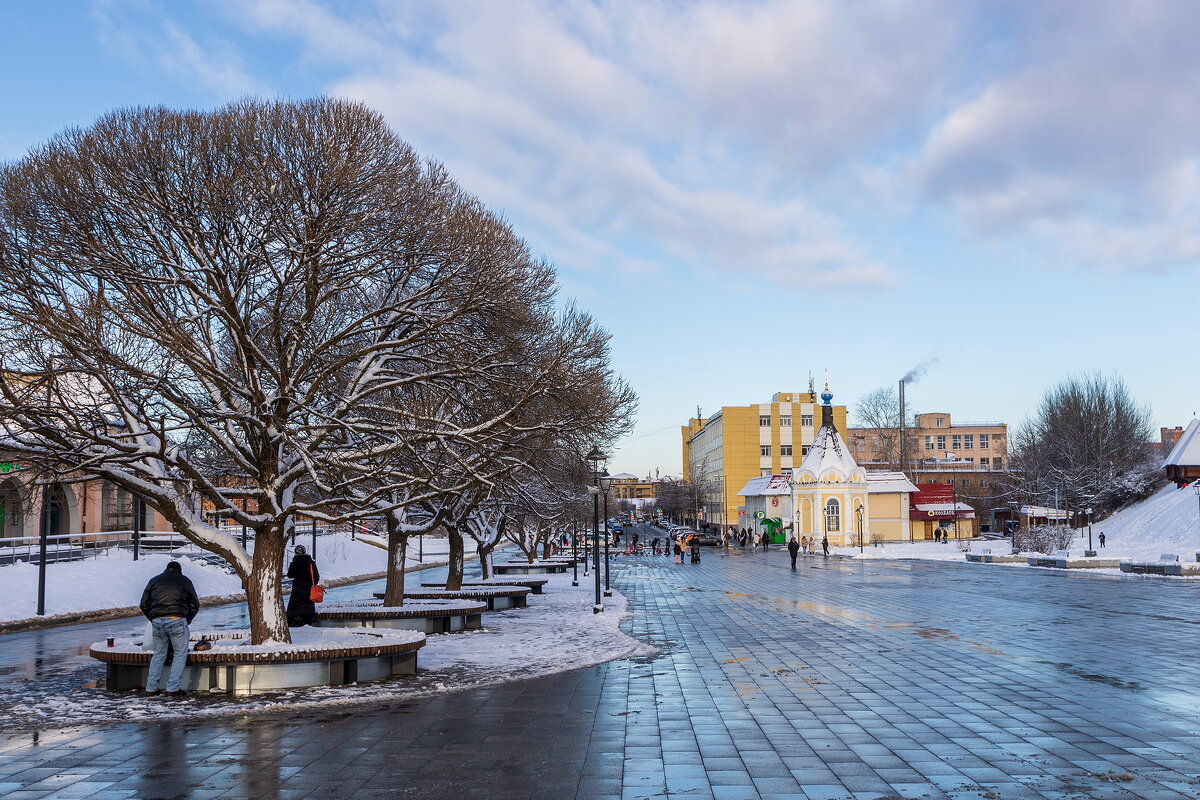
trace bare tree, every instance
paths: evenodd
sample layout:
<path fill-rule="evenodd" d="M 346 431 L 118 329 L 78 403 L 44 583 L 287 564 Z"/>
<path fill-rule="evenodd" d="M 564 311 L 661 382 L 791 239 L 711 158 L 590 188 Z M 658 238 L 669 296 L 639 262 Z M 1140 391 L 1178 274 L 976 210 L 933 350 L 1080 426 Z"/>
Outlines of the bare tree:
<path fill-rule="evenodd" d="M 877 387 L 860 398 L 854 409 L 856 426 L 869 429 L 866 435 L 870 438 L 867 444 L 871 454 L 871 460 L 890 469 L 901 469 L 901 419 L 899 395 L 896 386 Z M 916 414 L 910 409 L 905 409 L 904 437 L 906 454 L 917 453 L 918 437 L 908 432 L 916 429 Z"/>
<path fill-rule="evenodd" d="M 394 494 L 427 491 L 427 478 L 398 472 L 389 454 L 447 432 L 435 421 L 376 414 L 394 392 L 434 386 L 441 394 L 486 380 L 508 360 L 488 335 L 500 329 L 497 318 L 522 318 L 512 288 L 552 283 L 552 271 L 532 262 L 507 227 L 459 189 L 440 166 L 421 161 L 376 115 L 358 104 L 324 99 L 300 103 L 247 101 L 208 113 L 150 109 L 112 113 L 85 130 L 70 130 L 0 171 L 0 282 L 10 323 L 0 330 L 0 417 L 9 449 L 111 482 L 142 497 L 187 538 L 229 560 L 247 588 L 253 641 L 289 641 L 280 588 L 285 539 L 298 513 L 329 520 L 403 504 Z M 252 552 L 203 521 L 197 497 L 255 533 Z M 223 475 L 238 475 L 254 496 L 256 511 L 243 511 L 221 484 Z M 476 429 L 459 439 L 486 437 Z"/>
<path fill-rule="evenodd" d="M 1057 498 L 1059 506 L 1078 513 L 1082 508 L 1093 507 L 1096 517 L 1146 496 L 1162 482 L 1153 457 L 1149 408 L 1135 401 L 1121 378 L 1094 374 L 1067 379 L 1048 390 L 1034 415 L 1015 434 L 1009 465 L 1012 482 L 1023 494 L 1049 506 Z"/>

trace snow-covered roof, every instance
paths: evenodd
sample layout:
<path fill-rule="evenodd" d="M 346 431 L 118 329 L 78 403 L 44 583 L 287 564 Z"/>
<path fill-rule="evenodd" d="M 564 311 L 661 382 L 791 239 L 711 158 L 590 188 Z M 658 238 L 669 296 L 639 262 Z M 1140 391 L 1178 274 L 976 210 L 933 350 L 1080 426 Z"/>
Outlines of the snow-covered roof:
<path fill-rule="evenodd" d="M 1068 515 L 1066 511 L 1061 509 L 1055 509 L 1047 507 L 1024 505 L 1020 507 L 1020 514 L 1033 517 L 1041 517 L 1061 519 L 1065 519 Z"/>
<path fill-rule="evenodd" d="M 750 479 L 744 488 L 738 492 L 738 496 L 750 497 L 759 496 L 790 495 L 792 490 L 791 480 L 785 475 L 769 475 Z"/>
<path fill-rule="evenodd" d="M 798 482 L 819 482 L 833 475 L 841 481 L 850 481 L 852 473 L 865 474 L 851 455 L 848 448 L 834 427 L 824 424 L 816 433 L 813 441 L 798 470 L 793 473 L 794 477 L 799 478 Z M 804 476 L 811 476 L 806 481 Z M 859 476 L 858 480 L 865 479 Z"/>
<path fill-rule="evenodd" d="M 629 473 L 620 473 L 613 475 L 609 476 L 610 479 L 623 480 L 636 480 L 639 478 L 637 476 Z"/>
<path fill-rule="evenodd" d="M 1200 465 L 1200 418 L 1194 418 L 1170 452 L 1162 466 L 1195 466 Z"/>
<path fill-rule="evenodd" d="M 949 514 L 950 512 L 955 511 L 960 515 L 960 518 L 973 518 L 974 514 L 974 509 L 970 506 L 964 503 L 944 503 L 916 504 L 915 509 L 926 512 L 941 512 Z"/>
<path fill-rule="evenodd" d="M 867 471 L 868 493 L 917 493 L 918 489 L 901 471 Z"/>

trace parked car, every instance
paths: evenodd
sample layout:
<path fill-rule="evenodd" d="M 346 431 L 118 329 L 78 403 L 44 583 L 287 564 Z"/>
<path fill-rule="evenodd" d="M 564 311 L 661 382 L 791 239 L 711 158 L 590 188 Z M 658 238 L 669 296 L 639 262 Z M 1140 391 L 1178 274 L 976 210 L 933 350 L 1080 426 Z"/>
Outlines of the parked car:
<path fill-rule="evenodd" d="M 720 536 L 714 532 L 707 531 L 699 533 L 698 538 L 699 544 L 706 546 L 721 546 L 723 542 Z"/>

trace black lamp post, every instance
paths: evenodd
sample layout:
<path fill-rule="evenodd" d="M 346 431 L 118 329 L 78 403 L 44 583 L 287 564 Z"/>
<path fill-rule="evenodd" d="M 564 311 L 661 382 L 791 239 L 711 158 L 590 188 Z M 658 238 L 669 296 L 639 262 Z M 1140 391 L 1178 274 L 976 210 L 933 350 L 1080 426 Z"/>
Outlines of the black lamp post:
<path fill-rule="evenodd" d="M 577 537 L 577 522 L 572 519 L 572 531 L 571 535 L 572 549 L 572 560 L 573 576 L 572 587 L 578 587 L 578 560 Z"/>
<path fill-rule="evenodd" d="M 593 613 L 600 613 L 603 609 L 600 578 L 599 549 L 599 524 L 600 464 L 606 457 L 597 447 L 593 447 L 585 459 L 591 463 L 593 476 L 595 484 L 590 490 L 593 496 L 593 546 L 595 598 Z"/>
<path fill-rule="evenodd" d="M 610 545 L 611 533 L 608 527 L 607 493 L 608 485 L 608 474 L 605 469 L 600 476 L 598 487 L 602 490 L 603 504 L 603 516 L 605 527 L 604 552 L 605 572 L 605 587 L 603 593 L 605 597 L 612 597 L 610 581 Z"/>
<path fill-rule="evenodd" d="M 857 506 L 856 511 L 858 526 L 858 535 L 860 547 L 860 554 L 862 554 L 864 545 L 863 524 L 863 507 L 861 503 Z"/>

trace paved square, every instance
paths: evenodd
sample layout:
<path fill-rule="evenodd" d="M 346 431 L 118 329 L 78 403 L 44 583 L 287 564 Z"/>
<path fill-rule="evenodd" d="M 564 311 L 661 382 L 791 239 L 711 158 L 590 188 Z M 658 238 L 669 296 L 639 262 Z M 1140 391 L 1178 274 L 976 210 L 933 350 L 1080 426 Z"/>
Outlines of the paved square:
<path fill-rule="evenodd" d="M 793 574 L 785 554 L 706 550 L 702 565 L 676 565 L 668 558 L 614 559 L 614 585 L 631 598 L 630 633 L 662 648 L 659 656 L 384 707 L 179 724 L 109 726 L 16 735 L 0 739 L 0 796 L 15 798 L 316 797 L 509 798 L 684 798 L 800 800 L 903 798 L 939 799 L 1192 798 L 1200 796 L 1199 585 L 1158 579 L 1117 579 L 986 565 L 909 562 L 857 562 L 808 556 Z"/>

